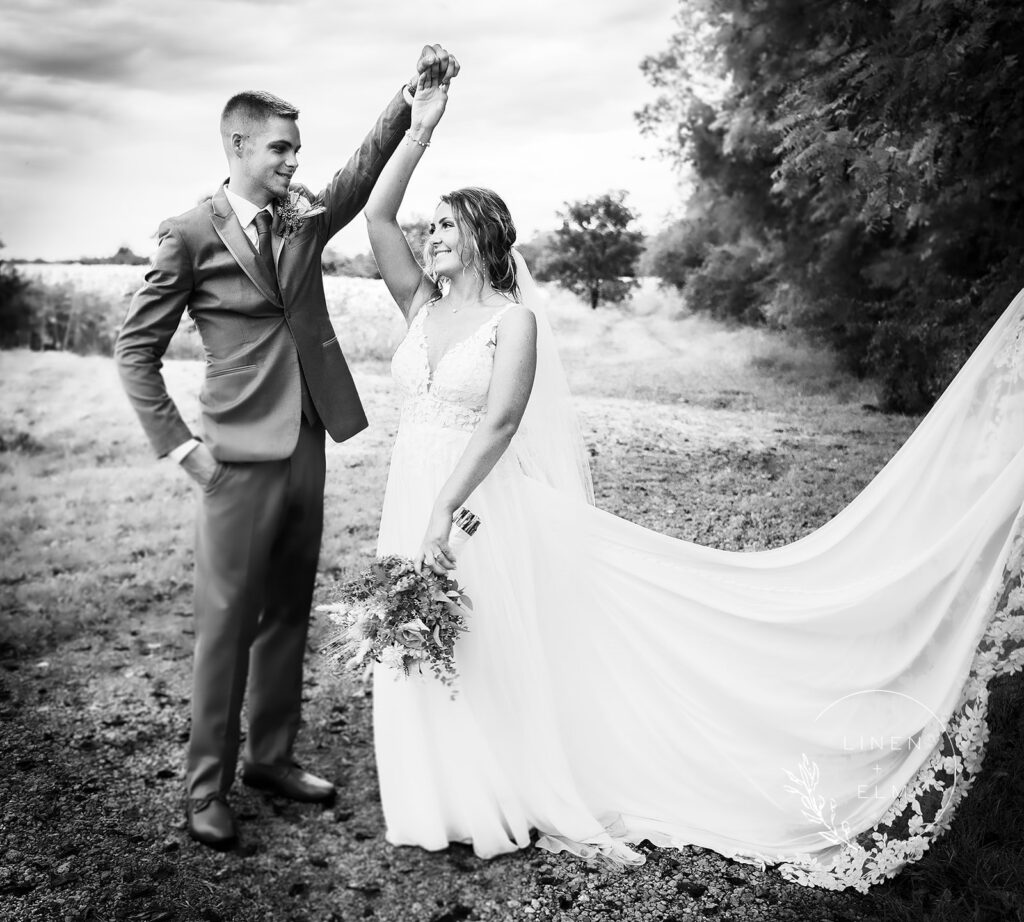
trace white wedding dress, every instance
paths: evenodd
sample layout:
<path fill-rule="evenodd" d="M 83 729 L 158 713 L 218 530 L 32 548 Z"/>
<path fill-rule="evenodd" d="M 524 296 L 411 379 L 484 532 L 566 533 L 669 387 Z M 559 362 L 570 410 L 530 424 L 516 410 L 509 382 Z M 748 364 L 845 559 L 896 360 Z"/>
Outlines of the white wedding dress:
<path fill-rule="evenodd" d="M 377 665 L 374 678 L 374 731 L 381 795 L 389 843 L 439 849 L 460 840 L 486 858 L 529 845 L 535 828 L 539 846 L 623 864 L 643 862 L 629 843 L 706 847 L 738 860 L 777 865 L 790 880 L 824 887 L 864 889 L 919 857 L 945 828 L 980 767 L 986 736 L 985 714 L 989 679 L 1024 666 L 1024 530 L 1024 295 L 1017 298 L 906 445 L 851 504 L 826 525 L 794 544 L 759 553 L 723 552 L 666 537 L 606 513 L 531 476 L 518 437 L 466 503 L 483 524 L 459 555 L 457 575 L 474 602 L 469 631 L 457 643 L 457 695 L 428 675 L 408 677 Z M 430 366 L 424 324 L 430 305 L 417 314 L 391 365 L 404 402 L 382 513 L 378 553 L 416 554 L 435 499 L 485 410 L 500 312 Z"/>

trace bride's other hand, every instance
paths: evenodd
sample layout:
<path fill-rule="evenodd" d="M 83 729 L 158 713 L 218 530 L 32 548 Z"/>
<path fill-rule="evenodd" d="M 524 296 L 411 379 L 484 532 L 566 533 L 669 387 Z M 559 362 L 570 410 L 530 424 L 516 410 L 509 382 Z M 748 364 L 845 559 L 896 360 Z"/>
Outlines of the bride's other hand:
<path fill-rule="evenodd" d="M 450 570 L 454 569 L 456 564 L 455 556 L 450 547 L 449 541 L 452 525 L 452 517 L 451 513 L 435 509 L 431 516 L 420 550 L 415 560 L 417 572 L 421 573 L 425 565 L 439 576 L 443 576 Z"/>
<path fill-rule="evenodd" d="M 411 127 L 415 137 L 425 131 L 430 132 L 439 122 L 445 110 L 448 96 L 448 84 L 444 82 L 438 67 L 432 67 L 419 75 L 411 109 Z"/>

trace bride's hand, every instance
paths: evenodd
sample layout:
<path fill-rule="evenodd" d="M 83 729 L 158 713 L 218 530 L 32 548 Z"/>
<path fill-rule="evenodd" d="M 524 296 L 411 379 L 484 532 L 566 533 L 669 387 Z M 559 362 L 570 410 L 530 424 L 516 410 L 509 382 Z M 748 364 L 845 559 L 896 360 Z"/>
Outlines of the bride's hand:
<path fill-rule="evenodd" d="M 415 562 L 417 572 L 422 573 L 424 564 L 440 577 L 455 568 L 455 557 L 449 545 L 449 538 L 452 527 L 452 517 L 450 513 L 435 510 L 432 515 Z"/>
<path fill-rule="evenodd" d="M 419 74 L 411 111 L 411 123 L 414 127 L 428 131 L 432 130 L 439 122 L 446 108 L 451 68 L 443 69 L 441 62 L 436 62 Z M 459 65 L 455 64 L 456 73 Z"/>

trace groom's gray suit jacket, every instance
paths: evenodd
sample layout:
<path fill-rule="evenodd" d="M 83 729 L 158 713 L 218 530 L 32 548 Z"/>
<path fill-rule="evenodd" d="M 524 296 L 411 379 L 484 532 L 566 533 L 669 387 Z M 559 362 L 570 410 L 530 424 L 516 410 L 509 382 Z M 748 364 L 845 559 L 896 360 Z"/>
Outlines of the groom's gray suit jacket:
<path fill-rule="evenodd" d="M 160 243 L 151 269 L 133 300 L 117 340 L 115 356 L 124 387 L 157 454 L 161 457 L 193 436 L 168 393 L 160 371 L 162 358 L 186 308 L 195 322 L 206 353 L 205 379 L 200 398 L 202 438 L 219 461 L 262 461 L 288 458 L 293 452 L 299 435 L 302 373 L 316 410 L 331 438 L 341 442 L 366 427 L 367 421 L 327 310 L 320 261 L 326 242 L 363 209 L 377 176 L 409 126 L 409 108 L 399 93 L 389 104 L 362 145 L 314 201 L 326 211 L 304 221 L 284 242 L 277 265 L 280 294 L 246 237 L 221 187 L 213 197 L 180 216 L 163 221 L 159 229 Z M 304 187 L 292 187 L 314 198 Z"/>

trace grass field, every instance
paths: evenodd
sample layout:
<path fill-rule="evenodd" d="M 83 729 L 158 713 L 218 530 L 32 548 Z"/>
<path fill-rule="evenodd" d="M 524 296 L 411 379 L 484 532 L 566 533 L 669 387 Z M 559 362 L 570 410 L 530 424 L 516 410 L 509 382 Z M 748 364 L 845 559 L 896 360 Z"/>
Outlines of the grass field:
<path fill-rule="evenodd" d="M 339 803 L 330 809 L 303 807 L 241 791 L 233 801 L 243 820 L 247 848 L 226 856 L 190 844 L 181 817 L 183 742 L 187 736 L 193 486 L 171 463 L 153 460 L 108 359 L 54 353 L 0 352 L 0 543 L 0 707 L 6 752 L 0 786 L 0 919 L 276 920 L 645 919 L 910 919 L 976 920 L 1021 918 L 1024 798 L 1019 771 L 1024 724 L 1020 682 L 1003 684 L 994 698 L 988 768 L 946 837 L 919 864 L 866 896 L 809 891 L 695 848 L 678 854 L 648 849 L 648 865 L 632 875 L 608 875 L 531 851 L 486 863 L 459 845 L 437 854 L 386 846 L 376 796 L 369 699 L 310 659 L 300 757 L 343 783 Z M 702 544 L 750 550 L 790 542 L 818 526 L 847 504 L 900 445 L 917 421 L 873 412 L 871 388 L 836 372 L 827 355 L 765 331 L 727 329 L 682 312 L 671 297 L 648 286 L 623 309 L 590 311 L 566 295 L 554 294 L 551 309 L 590 448 L 599 506 L 655 529 Z M 371 420 L 371 430 L 328 450 L 327 518 L 317 593 L 321 601 L 372 557 L 388 455 L 399 415 L 384 359 L 402 328 L 372 283 L 331 302 L 341 341 L 357 343 L 354 372 Z M 193 422 L 202 362 L 168 361 L 166 378 L 186 417 Z"/>

